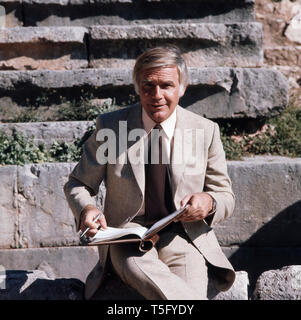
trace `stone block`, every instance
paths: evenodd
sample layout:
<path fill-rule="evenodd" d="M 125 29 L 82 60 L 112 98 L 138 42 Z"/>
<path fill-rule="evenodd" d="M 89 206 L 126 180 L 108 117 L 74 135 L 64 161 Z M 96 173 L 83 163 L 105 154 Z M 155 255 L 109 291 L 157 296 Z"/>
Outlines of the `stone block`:
<path fill-rule="evenodd" d="M 276 270 L 270 270 L 263 273 L 259 278 L 256 284 L 254 295 L 255 300 L 301 300 L 301 265 L 293 265 L 291 266 L 286 266 L 280 269 Z"/>
<path fill-rule="evenodd" d="M 98 261 L 98 251 L 97 247 L 73 246 L 67 247 L 51 247 L 37 248 L 15 249 L 0 249 L 0 260 L 5 270 L 35 270 L 37 269 L 45 272 L 48 278 L 54 279 L 63 278 L 73 278 L 78 279 L 84 283 L 88 275 Z"/>
<path fill-rule="evenodd" d="M 32 164 L 21 166 L 6 166 L 0 167 L 0 172 L 4 197 L 1 200 L 1 214 L 0 218 L 2 223 L 0 227 L 2 232 L 0 238 L 0 248 L 9 248 L 44 247 L 72 245 L 79 245 L 79 238 L 76 230 L 74 218 L 70 210 L 63 191 L 63 187 L 75 163 L 45 163 L 43 164 Z M 104 192 L 103 185 L 101 185 L 100 191 L 96 201 L 101 208 Z"/>
<path fill-rule="evenodd" d="M 228 291 L 223 292 L 219 292 L 213 287 L 212 282 L 209 290 L 208 288 L 209 297 L 212 296 L 211 300 L 248 300 L 249 298 L 249 284 L 248 273 L 244 271 L 237 271 L 235 281 L 232 286 Z"/>
<path fill-rule="evenodd" d="M 50 279 L 44 271 L 36 270 L 25 271 L 23 270 L 6 270 L 5 280 L 6 284 L 4 289 L 0 291 L 0 300 L 82 300 L 83 298 L 84 285 L 79 279 Z"/>
<path fill-rule="evenodd" d="M 32 70 L 39 69 L 64 70 L 80 68 L 84 68 L 88 66 L 87 55 L 87 49 L 85 43 L 85 36 L 87 29 L 80 27 L 16 27 L 2 30 L 0 37 L 0 70 Z"/>
<path fill-rule="evenodd" d="M 295 67 L 301 65 L 301 46 L 279 46 L 275 47 L 267 48 L 264 49 L 264 53 L 265 63 L 269 65 L 278 65 Z"/>
<path fill-rule="evenodd" d="M 249 68 L 205 68 L 203 69 L 191 68 L 190 79 L 190 84 L 185 95 L 180 101 L 182 105 L 191 111 L 211 119 L 232 118 L 253 118 L 270 117 L 279 114 L 279 111 L 284 109 L 288 103 L 288 87 L 286 78 L 279 72 L 263 68 L 259 69 Z"/>
<path fill-rule="evenodd" d="M 254 21 L 254 0 L 215 0 L 214 2 L 209 0 L 173 0 L 169 1 L 161 0 L 144 0 L 140 1 L 126 0 L 100 0 L 96 1 L 78 0 L 51 1 L 43 0 L 22 0 L 24 16 L 24 22 L 26 26 L 40 26 L 55 25 L 60 26 L 64 25 L 68 26 L 73 25 L 79 26 L 104 25 L 150 24 L 158 24 L 169 23 L 175 21 L 178 23 L 189 22 L 204 22 L 225 23 Z"/>
<path fill-rule="evenodd" d="M 63 186 L 67 179 L 73 165 L 65 163 L 60 165 L 53 164 L 27 165 L 18 167 L 18 191 L 19 223 L 18 229 L 19 237 L 19 247 L 59 246 L 79 244 L 73 216 L 71 214 L 63 192 Z"/>
<path fill-rule="evenodd" d="M 258 156 L 253 158 L 247 158 L 242 161 L 228 161 L 228 170 L 233 186 L 234 193 L 236 196 L 236 205 L 233 216 L 224 221 L 220 224 L 215 226 L 215 231 L 222 246 L 241 245 L 251 247 L 297 247 L 301 245 L 300 237 L 301 219 L 300 221 L 301 203 L 300 199 L 301 191 L 301 158 L 272 157 Z"/>
<path fill-rule="evenodd" d="M 11 135 L 15 129 L 20 132 L 25 136 L 33 139 L 36 144 L 40 144 L 45 143 L 46 146 L 50 146 L 53 142 L 58 141 L 63 141 L 69 143 L 73 143 L 77 138 L 82 138 L 85 132 L 93 125 L 93 121 L 62 121 L 60 122 L 41 122 L 19 123 L 0 123 L 0 131 L 2 131 L 9 135 Z"/>
<path fill-rule="evenodd" d="M 189 68 L 191 83 L 188 87 L 184 96 L 180 101 L 180 105 L 208 118 L 214 119 L 219 118 L 257 118 L 275 116 L 286 107 L 288 100 L 288 87 L 287 80 L 280 72 L 268 69 L 246 68 Z M 86 70 L 54 71 L 21 71 L 17 72 L 7 71 L 0 72 L 0 121 L 10 120 L 17 114 L 25 111 L 27 107 L 33 106 L 40 97 L 48 97 L 37 106 L 42 110 L 46 108 L 58 108 L 63 105 L 62 100 L 71 101 L 76 100 L 80 101 L 83 89 L 87 90 L 98 98 L 114 97 L 119 105 L 123 102 L 128 100 L 129 95 L 134 93 L 131 77 L 132 69 L 88 69 Z"/>
<path fill-rule="evenodd" d="M 17 235 L 17 228 L 19 216 L 18 215 L 18 206 L 15 195 L 16 194 L 17 176 L 17 166 L 0 166 L 0 195 L 1 193 L 0 202 L 0 248 L 7 248 L 14 247 Z"/>
<path fill-rule="evenodd" d="M 256 157 L 242 161 L 228 161 L 229 172 L 233 185 L 233 189 L 236 196 L 236 208 L 233 216 L 218 225 L 214 226 L 218 238 L 222 246 L 240 245 L 252 247 L 287 247 L 300 246 L 299 236 L 300 224 L 299 214 L 300 210 L 301 178 L 301 158 L 293 159 L 277 157 Z M 7 182 L 2 184 L 4 194 L 16 192 L 6 199 L 6 205 L 12 208 L 8 216 L 3 221 L 9 221 L 7 230 L 11 230 L 11 236 L 3 239 L 1 246 L 6 248 L 9 244 L 14 247 L 32 247 L 73 245 L 78 243 L 73 217 L 63 194 L 63 186 L 75 163 L 49 163 L 20 166 L 1 167 L 2 181 Z M 102 186 L 97 201 L 101 205 L 105 190 Z M 18 176 L 13 184 L 12 172 Z M 281 180 L 281 189 L 278 185 Z"/>
<path fill-rule="evenodd" d="M 238 246 L 236 245 L 221 248 L 230 261 L 236 271 L 243 270 L 248 273 L 250 284 L 249 286 L 250 298 L 253 299 L 252 294 L 254 291 L 258 277 L 265 272 L 271 270 L 280 269 L 284 266 L 293 265 L 301 265 L 301 246 L 278 246 L 276 243 L 275 246 L 250 246 L 242 244 Z"/>
<path fill-rule="evenodd" d="M 5 10 L 5 28 L 11 28 L 19 26 L 23 26 L 22 9 L 22 1 L 20 0 L 0 0 L 0 4 Z"/>
<path fill-rule="evenodd" d="M 175 44 L 181 49 L 189 67 L 206 67 L 221 66 L 244 67 L 257 67 L 262 65 L 263 57 L 261 38 L 261 25 L 256 23 L 217 24 L 211 23 L 176 24 L 155 25 L 119 26 L 93 26 L 90 28 L 89 41 L 90 63 L 93 68 L 129 68 L 133 67 L 136 57 L 149 47 L 171 43 Z M 102 50 L 105 46 L 106 50 Z"/>

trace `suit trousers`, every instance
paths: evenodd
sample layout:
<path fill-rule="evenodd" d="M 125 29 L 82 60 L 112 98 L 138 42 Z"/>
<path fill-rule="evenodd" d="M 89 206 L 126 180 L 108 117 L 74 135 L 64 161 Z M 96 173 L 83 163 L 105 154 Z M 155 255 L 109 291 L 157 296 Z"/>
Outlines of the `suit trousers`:
<path fill-rule="evenodd" d="M 148 300 L 207 300 L 208 270 L 206 261 L 202 255 L 189 240 L 180 223 L 173 223 L 159 233 L 159 239 L 154 248 L 145 253 L 139 251 L 137 243 L 115 244 L 110 246 L 110 255 L 112 264 L 115 271 L 124 283 L 133 288 Z M 140 225 L 131 221 L 123 227 L 131 227 Z"/>

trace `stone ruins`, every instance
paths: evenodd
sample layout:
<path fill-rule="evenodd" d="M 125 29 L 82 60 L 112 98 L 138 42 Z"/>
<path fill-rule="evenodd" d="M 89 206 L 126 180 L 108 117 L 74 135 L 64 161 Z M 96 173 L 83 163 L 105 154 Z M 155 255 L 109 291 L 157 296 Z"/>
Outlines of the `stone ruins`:
<path fill-rule="evenodd" d="M 288 105 L 289 97 L 297 92 L 301 83 L 300 27 L 301 1 L 239 0 L 94 0 L 0 0 L 0 6 L 5 8 L 5 27 L 0 27 L 0 130 L 10 133 L 15 127 L 27 136 L 35 135 L 35 141 L 50 144 L 53 140 L 71 141 L 83 135 L 92 122 L 85 121 L 14 123 L 4 123 L 20 112 L 27 112 L 29 106 L 41 96 L 37 109 L 41 109 L 41 115 L 49 115 L 67 100 L 80 98 L 83 92 L 92 92 L 97 99 L 116 98 L 117 104 L 126 101 L 134 92 L 130 73 L 135 59 L 144 49 L 158 44 L 173 43 L 181 48 L 188 63 L 191 83 L 181 103 L 184 107 L 211 119 L 239 119 L 253 122 L 279 114 Z M 97 248 L 80 246 L 72 214 L 64 197 L 63 186 L 75 163 L 44 163 L 21 165 L 0 166 L 0 299 L 83 299 L 83 288 L 85 279 L 98 260 Z M 301 298 L 301 159 L 263 156 L 227 162 L 236 198 L 235 215 L 214 228 L 224 251 L 237 271 L 237 279 L 230 291 L 217 294 L 211 286 L 208 291 L 210 299 L 225 300 L 292 300 Z M 142 299 L 119 281 L 113 274 L 103 291 L 98 294 L 97 299 Z M 105 192 L 103 185 L 97 198 L 101 206 Z"/>

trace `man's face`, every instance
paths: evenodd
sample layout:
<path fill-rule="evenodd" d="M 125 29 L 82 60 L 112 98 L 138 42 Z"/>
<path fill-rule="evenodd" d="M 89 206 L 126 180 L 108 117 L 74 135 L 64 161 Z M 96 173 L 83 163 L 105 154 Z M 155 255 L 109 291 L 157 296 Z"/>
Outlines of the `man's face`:
<path fill-rule="evenodd" d="M 178 71 L 177 67 L 172 66 L 170 67 L 161 67 L 144 70 L 140 75 L 139 79 L 139 95 L 142 106 L 151 119 L 157 123 L 163 122 L 165 120 L 172 114 L 178 103 L 180 96 L 180 87 Z"/>

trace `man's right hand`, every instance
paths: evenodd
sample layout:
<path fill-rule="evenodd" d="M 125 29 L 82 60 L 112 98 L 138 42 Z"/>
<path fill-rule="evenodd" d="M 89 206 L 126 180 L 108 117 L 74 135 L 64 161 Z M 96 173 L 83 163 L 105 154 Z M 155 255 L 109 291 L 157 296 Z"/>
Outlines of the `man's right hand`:
<path fill-rule="evenodd" d="M 107 227 L 105 216 L 102 214 L 96 222 L 93 222 L 93 221 L 99 213 L 103 213 L 99 209 L 92 205 L 88 205 L 82 210 L 81 215 L 81 220 L 80 229 L 83 233 L 88 226 L 90 229 L 86 234 L 87 237 L 92 237 L 96 234 L 99 229 L 99 228 L 106 229 Z"/>

